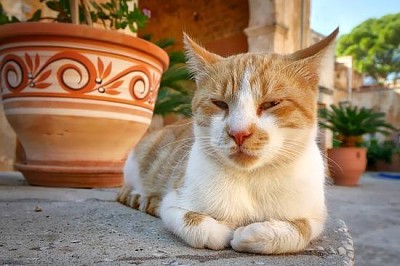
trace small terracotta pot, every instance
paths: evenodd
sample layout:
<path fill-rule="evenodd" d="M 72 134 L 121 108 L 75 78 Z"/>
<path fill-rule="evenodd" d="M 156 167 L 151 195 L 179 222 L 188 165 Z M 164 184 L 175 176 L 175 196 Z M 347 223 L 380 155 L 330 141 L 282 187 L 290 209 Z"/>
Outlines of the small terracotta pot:
<path fill-rule="evenodd" d="M 377 171 L 390 172 L 400 172 L 400 154 L 398 153 L 393 153 L 392 156 L 391 163 L 388 163 L 382 160 L 379 160 L 377 161 L 375 170 Z"/>
<path fill-rule="evenodd" d="M 6 117 L 16 133 L 26 155 L 26 161 L 16 163 L 16 169 L 21 171 L 29 183 L 34 185 L 80 187 L 113 187 L 122 185 L 122 166 L 128 151 L 136 144 L 146 131 L 151 121 L 161 75 L 168 65 L 168 55 L 160 48 L 147 41 L 120 33 L 86 26 L 58 23 L 17 23 L 1 26 L 0 31 L 0 73 L 1 91 Z"/>
<path fill-rule="evenodd" d="M 336 148 L 328 149 L 328 165 L 332 179 L 333 178 L 335 185 L 350 186 L 357 186 L 360 178 L 366 169 L 367 161 L 366 153 L 367 149 L 366 148 L 352 147 L 342 147 Z"/>

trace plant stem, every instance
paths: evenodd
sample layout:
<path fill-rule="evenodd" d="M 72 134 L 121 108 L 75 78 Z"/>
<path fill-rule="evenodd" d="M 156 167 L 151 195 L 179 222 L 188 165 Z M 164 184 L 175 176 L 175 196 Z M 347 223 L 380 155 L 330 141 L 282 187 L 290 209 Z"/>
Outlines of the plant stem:
<path fill-rule="evenodd" d="M 94 25 L 93 24 L 90 13 L 89 8 L 89 1 L 87 0 L 81 0 L 81 5 L 83 8 L 87 24 L 90 26 Z"/>
<path fill-rule="evenodd" d="M 79 24 L 79 0 L 70 0 L 71 17 L 72 23 L 75 24 Z"/>

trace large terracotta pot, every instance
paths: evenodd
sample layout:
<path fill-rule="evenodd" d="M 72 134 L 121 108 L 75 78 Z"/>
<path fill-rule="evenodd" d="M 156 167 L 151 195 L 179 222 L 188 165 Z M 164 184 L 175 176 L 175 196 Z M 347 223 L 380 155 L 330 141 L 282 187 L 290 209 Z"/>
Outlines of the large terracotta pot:
<path fill-rule="evenodd" d="M 352 147 L 342 147 L 336 148 L 328 149 L 328 165 L 331 176 L 333 179 L 335 184 L 339 185 L 348 186 L 357 186 L 360 178 L 366 169 L 367 162 L 367 158 L 366 154 L 367 150 L 366 148 Z"/>
<path fill-rule="evenodd" d="M 146 131 L 151 121 L 161 75 L 168 65 L 168 55 L 161 49 L 147 41 L 120 33 L 79 25 L 56 23 L 19 23 L 0 26 L 0 82 L 5 114 L 23 147 L 26 160 L 15 164 L 16 169 L 22 172 L 29 183 L 34 185 L 80 187 L 113 187 L 122 185 L 122 166 L 128 151 L 136 144 Z"/>

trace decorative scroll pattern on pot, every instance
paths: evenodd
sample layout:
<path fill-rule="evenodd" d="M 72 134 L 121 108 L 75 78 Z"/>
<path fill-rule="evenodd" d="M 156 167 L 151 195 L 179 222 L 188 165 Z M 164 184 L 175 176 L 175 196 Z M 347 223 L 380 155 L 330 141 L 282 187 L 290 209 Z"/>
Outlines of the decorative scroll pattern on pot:
<path fill-rule="evenodd" d="M 135 64 L 130 61 L 125 61 L 93 55 L 84 55 L 78 52 L 68 50 L 55 53 L 50 56 L 43 55 L 35 52 L 6 53 L 0 63 L 1 92 L 4 99 L 15 97 L 30 96 L 80 97 L 89 99 L 104 100 L 141 106 L 148 109 L 153 110 L 161 75 L 156 71 L 142 64 Z M 114 66 L 119 63 L 118 69 Z"/>

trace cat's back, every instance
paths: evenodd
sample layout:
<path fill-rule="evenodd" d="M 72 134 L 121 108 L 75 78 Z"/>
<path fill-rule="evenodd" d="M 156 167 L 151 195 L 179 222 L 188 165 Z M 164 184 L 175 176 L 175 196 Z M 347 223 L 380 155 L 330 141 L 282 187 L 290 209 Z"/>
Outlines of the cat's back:
<path fill-rule="evenodd" d="M 138 144 L 135 148 L 134 151 L 135 156 L 140 162 L 144 168 L 148 168 L 153 162 L 156 158 L 161 159 L 158 157 L 164 157 L 163 154 L 168 155 L 164 158 L 169 158 L 172 152 L 178 149 L 183 149 L 188 146 L 191 146 L 193 142 L 193 138 L 192 119 L 185 119 L 177 122 L 173 124 L 166 126 L 159 130 L 153 131 L 147 134 Z M 147 163 L 150 165 L 145 165 Z"/>
<path fill-rule="evenodd" d="M 194 141 L 192 123 L 192 119 L 184 119 L 158 130 L 148 133 L 138 144 L 128 158 L 124 171 L 126 182 L 131 184 L 134 187 L 148 194 L 154 194 L 163 193 L 167 184 L 172 184 L 179 181 L 183 176 L 185 170 L 190 149 Z"/>

